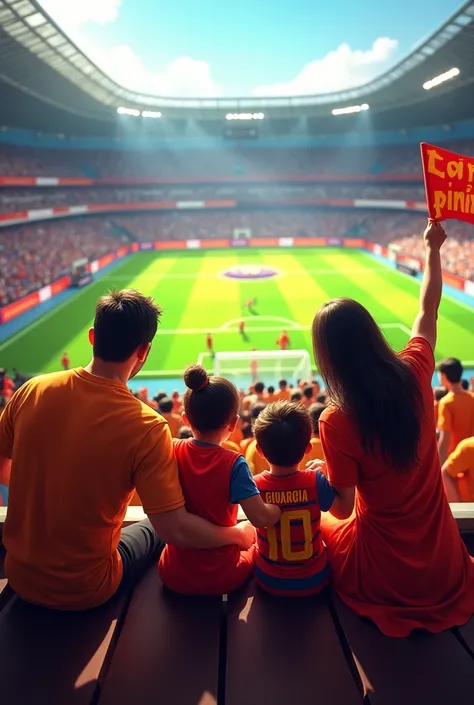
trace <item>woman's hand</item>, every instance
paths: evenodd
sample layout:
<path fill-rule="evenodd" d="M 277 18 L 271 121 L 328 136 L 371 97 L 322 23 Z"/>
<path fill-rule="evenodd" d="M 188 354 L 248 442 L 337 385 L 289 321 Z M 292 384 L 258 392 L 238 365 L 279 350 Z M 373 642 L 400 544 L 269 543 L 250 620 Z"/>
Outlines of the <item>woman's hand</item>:
<path fill-rule="evenodd" d="M 237 524 L 234 528 L 236 536 L 236 542 L 241 550 L 247 550 L 255 543 L 256 539 L 256 533 L 254 528 L 249 521 L 244 521 Z"/>
<path fill-rule="evenodd" d="M 423 237 L 424 242 L 426 247 L 430 247 L 439 250 L 445 241 L 447 237 L 446 233 L 444 229 L 441 224 L 437 222 L 430 218 L 428 220 L 428 224 L 424 232 Z"/>

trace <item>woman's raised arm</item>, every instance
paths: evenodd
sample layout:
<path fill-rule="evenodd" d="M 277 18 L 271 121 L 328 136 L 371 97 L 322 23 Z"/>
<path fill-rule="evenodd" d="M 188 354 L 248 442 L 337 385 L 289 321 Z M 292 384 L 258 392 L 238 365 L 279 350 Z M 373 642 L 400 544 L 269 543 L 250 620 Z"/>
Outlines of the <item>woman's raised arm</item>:
<path fill-rule="evenodd" d="M 434 350 L 436 344 L 437 330 L 437 317 L 442 291 L 442 279 L 440 249 L 447 237 L 443 227 L 438 223 L 430 219 L 423 235 L 426 251 L 424 273 L 420 293 L 420 310 L 413 324 L 411 336 L 424 338 Z"/>

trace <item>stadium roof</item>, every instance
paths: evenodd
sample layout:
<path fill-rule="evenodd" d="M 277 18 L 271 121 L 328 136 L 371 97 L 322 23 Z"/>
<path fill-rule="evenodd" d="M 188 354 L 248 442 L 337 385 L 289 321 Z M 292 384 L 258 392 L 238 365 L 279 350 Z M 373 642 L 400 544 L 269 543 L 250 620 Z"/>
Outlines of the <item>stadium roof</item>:
<path fill-rule="evenodd" d="M 192 120 L 203 128 L 204 133 L 221 134 L 226 113 L 238 111 L 265 113 L 265 120 L 257 126 L 261 134 L 287 134 L 304 118 L 306 131 L 319 133 L 352 130 L 360 119 L 370 120 L 371 129 L 405 128 L 425 124 L 441 124 L 474 117 L 472 86 L 474 79 L 474 0 L 467 2 L 436 31 L 393 68 L 374 80 L 362 86 L 338 92 L 308 96 L 200 99 L 159 97 L 137 93 L 118 85 L 86 57 L 34 0 L 0 0 L 0 123 L 50 132 L 64 132 L 80 134 L 106 134 L 119 118 L 115 110 L 121 106 L 138 110 L 160 110 L 165 120 L 155 120 L 157 135 L 172 129 L 173 134 L 185 132 L 187 123 Z M 370 104 L 370 115 L 333 117 L 332 109 L 362 103 Z M 460 70 L 459 76 L 430 90 L 423 90 L 423 83 L 454 67 Z"/>

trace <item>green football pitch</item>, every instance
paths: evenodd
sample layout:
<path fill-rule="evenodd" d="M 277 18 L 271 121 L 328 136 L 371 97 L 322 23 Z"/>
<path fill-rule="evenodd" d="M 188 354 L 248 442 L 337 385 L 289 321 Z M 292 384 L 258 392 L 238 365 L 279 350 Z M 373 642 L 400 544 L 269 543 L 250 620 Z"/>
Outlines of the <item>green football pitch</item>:
<path fill-rule="evenodd" d="M 288 331 L 292 349 L 310 349 L 310 326 L 315 312 L 322 303 L 334 297 L 352 297 L 367 307 L 380 325 L 389 343 L 398 350 L 406 343 L 418 304 L 419 282 L 380 263 L 364 252 L 329 248 L 288 250 L 251 248 L 242 250 L 186 251 L 163 253 L 138 253 L 129 257 L 122 263 L 18 333 L 0 344 L 0 364 L 10 369 L 14 367 L 29 373 L 42 373 L 60 369 L 60 360 L 64 351 L 68 351 L 72 366 L 86 365 L 91 355 L 86 331 L 92 323 L 96 299 L 112 287 L 137 289 L 154 297 L 163 309 L 162 322 L 142 374 L 149 378 L 161 376 L 177 377 L 206 350 L 206 333 L 212 333 L 215 351 L 275 350 L 275 341 L 283 328 Z M 473 308 L 444 295 L 440 310 L 437 358 L 453 354 L 474 368 L 474 343 Z M 253 280 L 227 278 L 223 273 L 230 268 L 241 265 L 270 267 L 279 272 L 274 278 Z M 238 325 L 243 316 L 245 320 L 247 340 L 239 336 Z M 256 298 L 254 315 L 244 309 L 248 298 Z"/>

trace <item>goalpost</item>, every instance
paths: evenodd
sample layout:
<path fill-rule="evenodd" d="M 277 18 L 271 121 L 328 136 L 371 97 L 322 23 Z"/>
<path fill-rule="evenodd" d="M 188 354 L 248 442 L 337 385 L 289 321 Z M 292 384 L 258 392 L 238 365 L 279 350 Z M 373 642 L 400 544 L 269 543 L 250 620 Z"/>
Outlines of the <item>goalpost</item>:
<path fill-rule="evenodd" d="M 311 381 L 312 377 L 310 354 L 305 350 L 293 350 L 277 351 L 222 352 L 216 352 L 213 363 L 215 376 L 221 376 L 227 378 L 239 387 L 245 387 L 257 380 L 263 381 L 267 385 L 277 386 L 280 379 L 285 379 L 289 382 L 295 384 L 300 380 Z"/>

